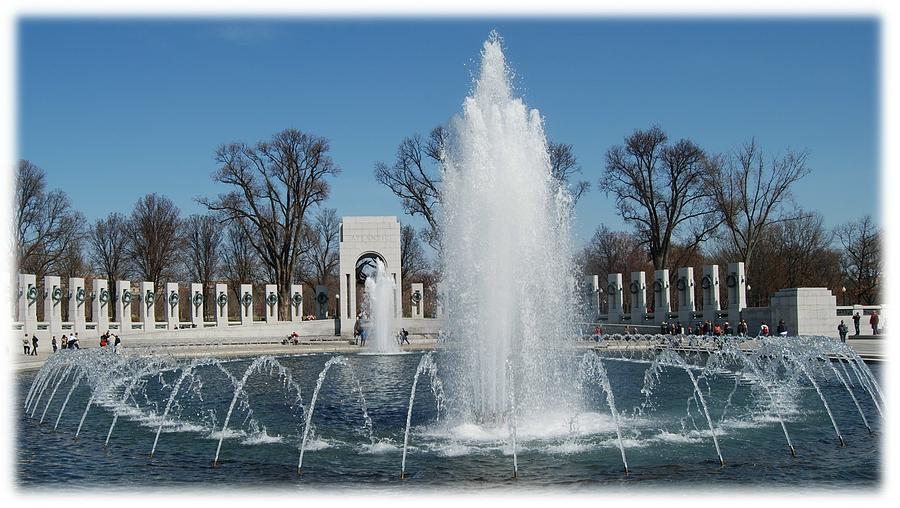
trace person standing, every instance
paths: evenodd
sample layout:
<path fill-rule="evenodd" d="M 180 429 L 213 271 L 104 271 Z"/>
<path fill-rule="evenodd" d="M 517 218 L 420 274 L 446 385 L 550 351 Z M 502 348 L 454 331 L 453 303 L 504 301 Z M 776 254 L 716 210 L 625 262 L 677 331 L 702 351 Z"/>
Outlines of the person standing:
<path fill-rule="evenodd" d="M 23 339 L 23 343 L 24 353 L 26 355 L 30 355 L 30 343 L 29 334 L 26 333 Z"/>
<path fill-rule="evenodd" d="M 870 323 L 872 330 L 873 335 L 878 335 L 878 331 L 879 317 L 877 311 L 873 310 L 870 319 Z"/>
<path fill-rule="evenodd" d="M 119 346 L 121 342 L 121 341 L 120 337 L 118 335 L 114 335 L 115 339 L 114 338 L 113 352 L 117 354 Z"/>
<path fill-rule="evenodd" d="M 54 353 L 56 353 L 58 349 L 56 335 L 52 336 L 51 344 L 53 352 Z"/>
<path fill-rule="evenodd" d="M 37 356 L 38 352 L 38 344 L 39 340 L 36 334 L 32 336 L 32 350 L 31 355 L 33 356 Z"/>
<path fill-rule="evenodd" d="M 861 318 L 858 311 L 853 315 L 853 319 L 855 330 L 855 335 L 858 336 L 860 335 L 860 322 Z"/>
<path fill-rule="evenodd" d="M 848 328 L 844 322 L 845 321 L 841 320 L 839 325 L 838 326 L 838 330 L 840 337 L 841 341 L 846 344 L 846 340 L 848 332 Z"/>
<path fill-rule="evenodd" d="M 63 334 L 61 340 L 61 348 L 64 350 L 68 348 L 68 339 L 67 335 Z"/>

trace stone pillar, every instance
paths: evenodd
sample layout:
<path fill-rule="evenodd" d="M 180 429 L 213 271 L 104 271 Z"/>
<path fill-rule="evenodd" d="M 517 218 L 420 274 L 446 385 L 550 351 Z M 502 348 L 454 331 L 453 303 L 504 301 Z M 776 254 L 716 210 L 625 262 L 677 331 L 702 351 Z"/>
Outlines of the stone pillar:
<path fill-rule="evenodd" d="M 777 328 L 779 320 L 785 320 L 788 336 L 809 335 L 816 335 L 832 337 L 837 337 L 836 308 L 836 297 L 827 288 L 786 288 L 776 292 L 770 299 L 771 322 L 767 322 L 771 335 L 777 335 Z M 852 317 L 848 316 L 845 322 L 852 333 L 853 328 Z M 866 316 L 860 326 L 865 330 L 869 323 Z"/>
<path fill-rule="evenodd" d="M 728 299 L 728 319 L 731 326 L 736 330 L 739 321 L 741 317 L 741 311 L 747 307 L 745 271 L 743 262 L 738 262 L 734 263 L 729 263 L 726 278 L 726 283 Z"/>
<path fill-rule="evenodd" d="M 131 304 L 133 296 L 131 290 L 131 286 L 130 281 L 116 281 L 115 306 L 115 317 L 119 324 L 119 329 L 120 333 L 129 333 L 132 331 L 131 318 L 132 309 Z"/>
<path fill-rule="evenodd" d="M 277 323 L 279 320 L 279 316 L 278 312 L 279 304 L 278 289 L 276 284 L 267 284 L 265 287 L 265 320 L 267 324 Z"/>
<path fill-rule="evenodd" d="M 191 320 L 192 325 L 198 328 L 204 328 L 204 302 L 205 298 L 203 285 L 199 283 L 191 283 L 190 298 Z"/>
<path fill-rule="evenodd" d="M 654 279 L 652 288 L 654 297 L 654 317 L 657 324 L 668 321 L 668 315 L 671 310 L 670 288 L 669 277 L 669 269 L 656 270 L 654 274 Z"/>
<path fill-rule="evenodd" d="M 69 290 L 68 300 L 69 314 L 69 319 L 73 324 L 73 331 L 78 332 L 82 337 L 85 333 L 86 329 L 86 308 L 87 294 L 83 278 L 69 278 L 68 290 Z"/>
<path fill-rule="evenodd" d="M 638 325 L 644 324 L 644 317 L 646 313 L 646 276 L 644 272 L 631 272 L 631 281 L 629 287 L 629 291 L 631 295 L 631 324 Z"/>
<path fill-rule="evenodd" d="M 54 335 L 61 336 L 62 330 L 62 318 L 61 314 L 62 300 L 63 296 L 60 277 L 56 276 L 45 276 L 44 281 L 44 319 L 48 324 L 47 332 L 50 336 Z"/>
<path fill-rule="evenodd" d="M 140 318 L 143 324 L 143 332 L 155 331 L 155 309 L 156 301 L 155 286 L 153 282 L 144 281 L 140 283 Z"/>
<path fill-rule="evenodd" d="M 411 318 L 423 318 L 424 314 L 424 283 L 411 283 Z"/>
<path fill-rule="evenodd" d="M 218 283 L 215 286 L 214 300 L 215 314 L 216 327 L 228 327 L 228 288 L 226 284 Z"/>
<path fill-rule="evenodd" d="M 678 308 L 679 320 L 685 329 L 693 322 L 693 314 L 695 311 L 694 276 L 693 267 L 683 267 L 678 269 L 678 278 L 676 282 L 676 289 L 678 296 Z"/>
<path fill-rule="evenodd" d="M 718 265 L 705 265 L 703 268 L 703 276 L 701 280 L 701 288 L 703 292 L 703 319 L 715 322 L 717 318 L 717 314 L 720 310 L 719 283 Z"/>
<path fill-rule="evenodd" d="M 247 325 L 253 325 L 253 305 L 254 301 L 252 284 L 241 284 L 239 290 L 240 298 L 238 306 L 239 307 L 240 321 L 242 326 Z"/>
<path fill-rule="evenodd" d="M 316 310 L 316 319 L 325 319 L 328 306 L 328 290 L 326 286 L 322 285 L 317 285 L 315 288 L 316 302 L 315 306 Z"/>
<path fill-rule="evenodd" d="M 37 332 L 37 302 L 39 297 L 38 290 L 36 283 L 36 276 L 33 274 L 19 274 L 18 279 L 19 288 L 18 295 L 18 320 L 23 323 L 23 331 L 30 335 Z M 19 344 L 14 345 L 19 346 Z"/>
<path fill-rule="evenodd" d="M 290 288 L 291 296 L 291 322 L 302 322 L 303 300 L 302 285 L 298 284 L 292 284 Z M 346 295 L 346 292 L 343 292 L 343 285 L 342 287 L 342 294 Z"/>
<path fill-rule="evenodd" d="M 588 319 L 592 322 L 599 319 L 600 311 L 600 300 L 599 275 L 585 275 L 585 286 L 586 310 L 588 313 Z"/>
<path fill-rule="evenodd" d="M 179 311 L 180 307 L 179 287 L 179 283 L 166 283 L 165 288 L 165 297 L 164 302 L 166 314 L 167 330 L 177 330 L 179 326 L 180 315 Z"/>
<path fill-rule="evenodd" d="M 91 297 L 92 301 L 92 318 L 96 325 L 97 333 L 102 334 L 109 330 L 109 309 L 112 296 L 108 288 L 108 281 L 104 279 L 93 279 L 93 293 Z"/>
<path fill-rule="evenodd" d="M 621 323 L 624 315 L 623 282 L 623 275 L 620 273 L 608 274 L 607 296 L 608 300 L 608 323 Z"/>

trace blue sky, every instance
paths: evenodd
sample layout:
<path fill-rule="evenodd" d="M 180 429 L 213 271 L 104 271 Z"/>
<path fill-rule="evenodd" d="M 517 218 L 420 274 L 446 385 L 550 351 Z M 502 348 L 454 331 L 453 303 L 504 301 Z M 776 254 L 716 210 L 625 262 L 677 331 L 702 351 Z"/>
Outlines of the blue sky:
<path fill-rule="evenodd" d="M 170 196 L 185 214 L 203 211 L 193 198 L 224 191 L 210 179 L 215 147 L 229 141 L 258 141 L 290 126 L 329 138 L 334 159 L 342 168 L 328 203 L 342 215 L 399 215 L 401 221 L 422 224 L 403 215 L 398 199 L 374 181 L 373 166 L 378 159 L 390 163 L 401 138 L 445 122 L 457 112 L 470 89 L 482 42 L 494 27 L 502 34 L 519 93 L 544 115 L 549 139 L 573 144 L 586 178 L 596 186 L 606 150 L 633 130 L 659 124 L 673 138 L 689 137 L 711 152 L 729 152 L 753 136 L 771 154 L 789 147 L 809 149 L 813 172 L 795 190 L 798 205 L 823 212 L 828 227 L 878 212 L 879 152 L 879 26 L 874 19 L 642 19 L 588 18 L 575 20 L 501 19 L 366 20 L 312 19 L 100 19 L 92 20 L 27 18 L 19 22 L 18 110 L 18 154 L 46 169 L 51 187 L 63 188 L 91 221 L 112 211 L 129 212 L 138 197 L 153 191 Z M 578 204 L 576 232 L 583 242 L 600 223 L 624 230 L 611 199 L 595 189 Z"/>

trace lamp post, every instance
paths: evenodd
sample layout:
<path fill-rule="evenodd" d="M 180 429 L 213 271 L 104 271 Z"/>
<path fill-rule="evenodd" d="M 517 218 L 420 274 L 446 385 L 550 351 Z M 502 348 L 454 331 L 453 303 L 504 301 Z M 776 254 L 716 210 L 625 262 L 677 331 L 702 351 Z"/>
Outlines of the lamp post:
<path fill-rule="evenodd" d="M 746 284 L 746 291 L 748 295 L 747 297 L 748 305 L 749 307 L 749 303 L 752 301 L 750 297 L 751 286 L 748 282 L 748 284 Z"/>
<path fill-rule="evenodd" d="M 843 286 L 841 288 L 843 304 L 845 306 L 847 305 L 846 288 L 847 287 Z"/>
<path fill-rule="evenodd" d="M 604 293 L 604 289 L 602 288 L 598 288 L 599 296 L 599 304 L 600 308 L 598 309 L 601 314 L 604 312 L 604 304 L 606 303 L 604 297 L 603 298 Z M 607 312 L 608 314 L 608 309 Z"/>

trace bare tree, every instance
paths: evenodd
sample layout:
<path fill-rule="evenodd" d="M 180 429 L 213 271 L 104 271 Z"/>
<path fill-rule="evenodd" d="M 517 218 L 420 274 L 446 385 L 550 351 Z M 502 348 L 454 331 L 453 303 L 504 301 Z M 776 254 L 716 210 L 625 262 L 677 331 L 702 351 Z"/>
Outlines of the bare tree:
<path fill-rule="evenodd" d="M 421 216 L 428 225 L 420 234 L 429 246 L 438 251 L 440 241 L 441 175 L 444 153 L 450 134 L 444 126 L 438 126 L 431 130 L 427 139 L 423 139 L 419 134 L 403 139 L 398 147 L 393 165 L 389 166 L 383 162 L 376 162 L 375 167 L 375 176 L 377 181 L 390 189 L 401 201 L 404 211 L 411 216 Z M 548 154 L 551 164 L 551 174 L 556 181 L 568 188 L 575 202 L 591 188 L 587 181 L 568 182 L 574 175 L 581 172 L 572 145 L 552 142 L 548 144 Z"/>
<path fill-rule="evenodd" d="M 428 138 L 424 140 L 417 134 L 402 141 L 398 147 L 394 164 L 390 166 L 378 161 L 375 166 L 375 176 L 377 181 L 386 186 L 401 200 L 404 211 L 413 217 L 420 216 L 427 222 L 428 226 L 422 234 L 432 248 L 439 249 L 439 216 L 441 200 L 440 184 L 441 180 L 441 165 L 448 134 L 446 128 L 439 126 L 431 130 Z"/>
<path fill-rule="evenodd" d="M 548 151 L 551 167 L 551 176 L 561 185 L 567 187 L 572 198 L 573 206 L 586 192 L 590 190 L 590 183 L 586 181 L 579 181 L 570 183 L 570 179 L 581 172 L 581 168 L 578 164 L 572 144 L 557 143 L 552 141 L 548 143 Z"/>
<path fill-rule="evenodd" d="M 226 219 L 244 230 L 245 238 L 251 245 L 279 288 L 281 313 L 285 316 L 288 309 L 290 284 L 294 281 L 295 270 L 304 253 L 303 241 L 305 232 L 307 211 L 327 198 L 330 190 L 327 178 L 339 174 L 340 170 L 328 154 L 329 145 L 326 139 L 301 132 L 296 129 L 287 129 L 274 135 L 271 140 L 259 142 L 254 146 L 238 143 L 223 145 L 216 151 L 215 158 L 221 167 L 211 176 L 216 181 L 234 189 L 213 199 L 202 198 L 198 201 L 212 211 L 222 213 Z"/>
<path fill-rule="evenodd" d="M 224 234 L 220 225 L 215 216 L 207 215 L 193 214 L 184 221 L 183 234 L 185 241 L 185 248 L 186 254 L 184 258 L 185 270 L 192 280 L 198 281 L 205 288 L 217 277 L 221 263 L 221 247 Z"/>
<path fill-rule="evenodd" d="M 153 282 L 157 288 L 162 281 L 175 279 L 178 274 L 179 263 L 178 254 L 181 250 L 182 239 L 180 233 L 181 224 L 180 209 L 167 197 L 152 193 L 139 199 L 131 213 L 126 230 L 126 234 L 128 238 L 127 253 L 135 274 L 143 280 Z"/>
<path fill-rule="evenodd" d="M 713 196 L 713 204 L 720 214 L 731 241 L 735 245 L 739 260 L 750 266 L 755 248 L 767 227 L 777 222 L 794 218 L 777 216 L 781 205 L 789 198 L 791 186 L 810 172 L 810 168 L 806 165 L 807 152 L 794 152 L 790 150 L 767 163 L 755 140 L 751 139 L 724 164 L 713 165 L 705 181 Z"/>
<path fill-rule="evenodd" d="M 402 282 L 405 286 L 412 282 L 417 281 L 421 275 L 429 269 L 428 263 L 418 235 L 413 227 L 409 225 L 403 225 L 401 229 L 400 249 L 401 255 L 402 277 Z"/>
<path fill-rule="evenodd" d="M 436 274 L 429 269 L 429 264 L 424 252 L 421 239 L 422 234 L 417 232 L 411 225 L 402 225 L 400 233 L 400 250 L 402 271 L 401 290 L 401 299 L 404 315 L 411 315 L 412 282 L 423 283 L 423 288 L 427 292 L 431 289 L 428 285 L 434 283 Z"/>
<path fill-rule="evenodd" d="M 714 163 L 702 149 L 689 140 L 683 139 L 672 145 L 667 144 L 669 138 L 658 126 L 645 131 L 637 130 L 625 139 L 624 144 L 611 147 L 606 154 L 606 166 L 599 183 L 599 188 L 615 197 L 619 212 L 625 221 L 633 225 L 648 253 L 655 269 L 668 268 L 671 244 L 682 235 L 680 243 L 685 246 L 697 246 L 719 223 L 717 215 L 709 206 L 709 195 L 704 186 L 704 177 Z"/>
<path fill-rule="evenodd" d="M 227 227 L 222 249 L 223 258 L 220 273 L 229 283 L 230 287 L 237 298 L 241 297 L 239 289 L 240 284 L 251 284 L 261 279 L 262 271 L 256 252 L 247 236 L 247 229 L 234 222 Z"/>
<path fill-rule="evenodd" d="M 128 225 L 124 215 L 115 212 L 102 219 L 97 219 L 89 229 L 87 239 L 89 259 L 95 271 L 103 276 L 112 284 L 117 280 L 123 279 L 127 272 L 127 258 L 128 236 L 126 232 Z"/>
<path fill-rule="evenodd" d="M 596 230 L 594 234 L 587 244 L 582 254 L 582 261 L 585 273 L 599 275 L 602 287 L 604 287 L 608 274 L 619 273 L 627 274 L 632 271 L 644 270 L 649 264 L 646 253 L 641 247 L 641 242 L 633 233 L 627 232 L 610 230 L 606 225 L 601 225 Z"/>
<path fill-rule="evenodd" d="M 59 273 L 63 265 L 70 264 L 74 260 L 66 259 L 72 256 L 80 257 L 78 239 L 82 234 L 84 218 L 79 212 L 73 210 L 68 196 L 62 190 L 53 190 L 47 193 L 45 172 L 37 166 L 26 160 L 20 160 L 16 169 L 15 210 L 16 265 L 19 271 L 36 274 L 39 281 L 52 272 Z"/>
<path fill-rule="evenodd" d="M 849 290 L 855 301 L 865 304 L 874 304 L 879 301 L 880 283 L 883 268 L 882 264 L 881 231 L 869 214 L 857 221 L 844 224 L 836 227 L 834 233 L 841 246 L 841 265 Z"/>
<path fill-rule="evenodd" d="M 335 208 L 320 208 L 317 213 L 312 225 L 308 230 L 310 235 L 308 247 L 304 256 L 304 262 L 307 274 L 302 278 L 313 291 L 316 285 L 324 285 L 336 276 L 339 263 L 340 231 L 341 224 Z"/>

